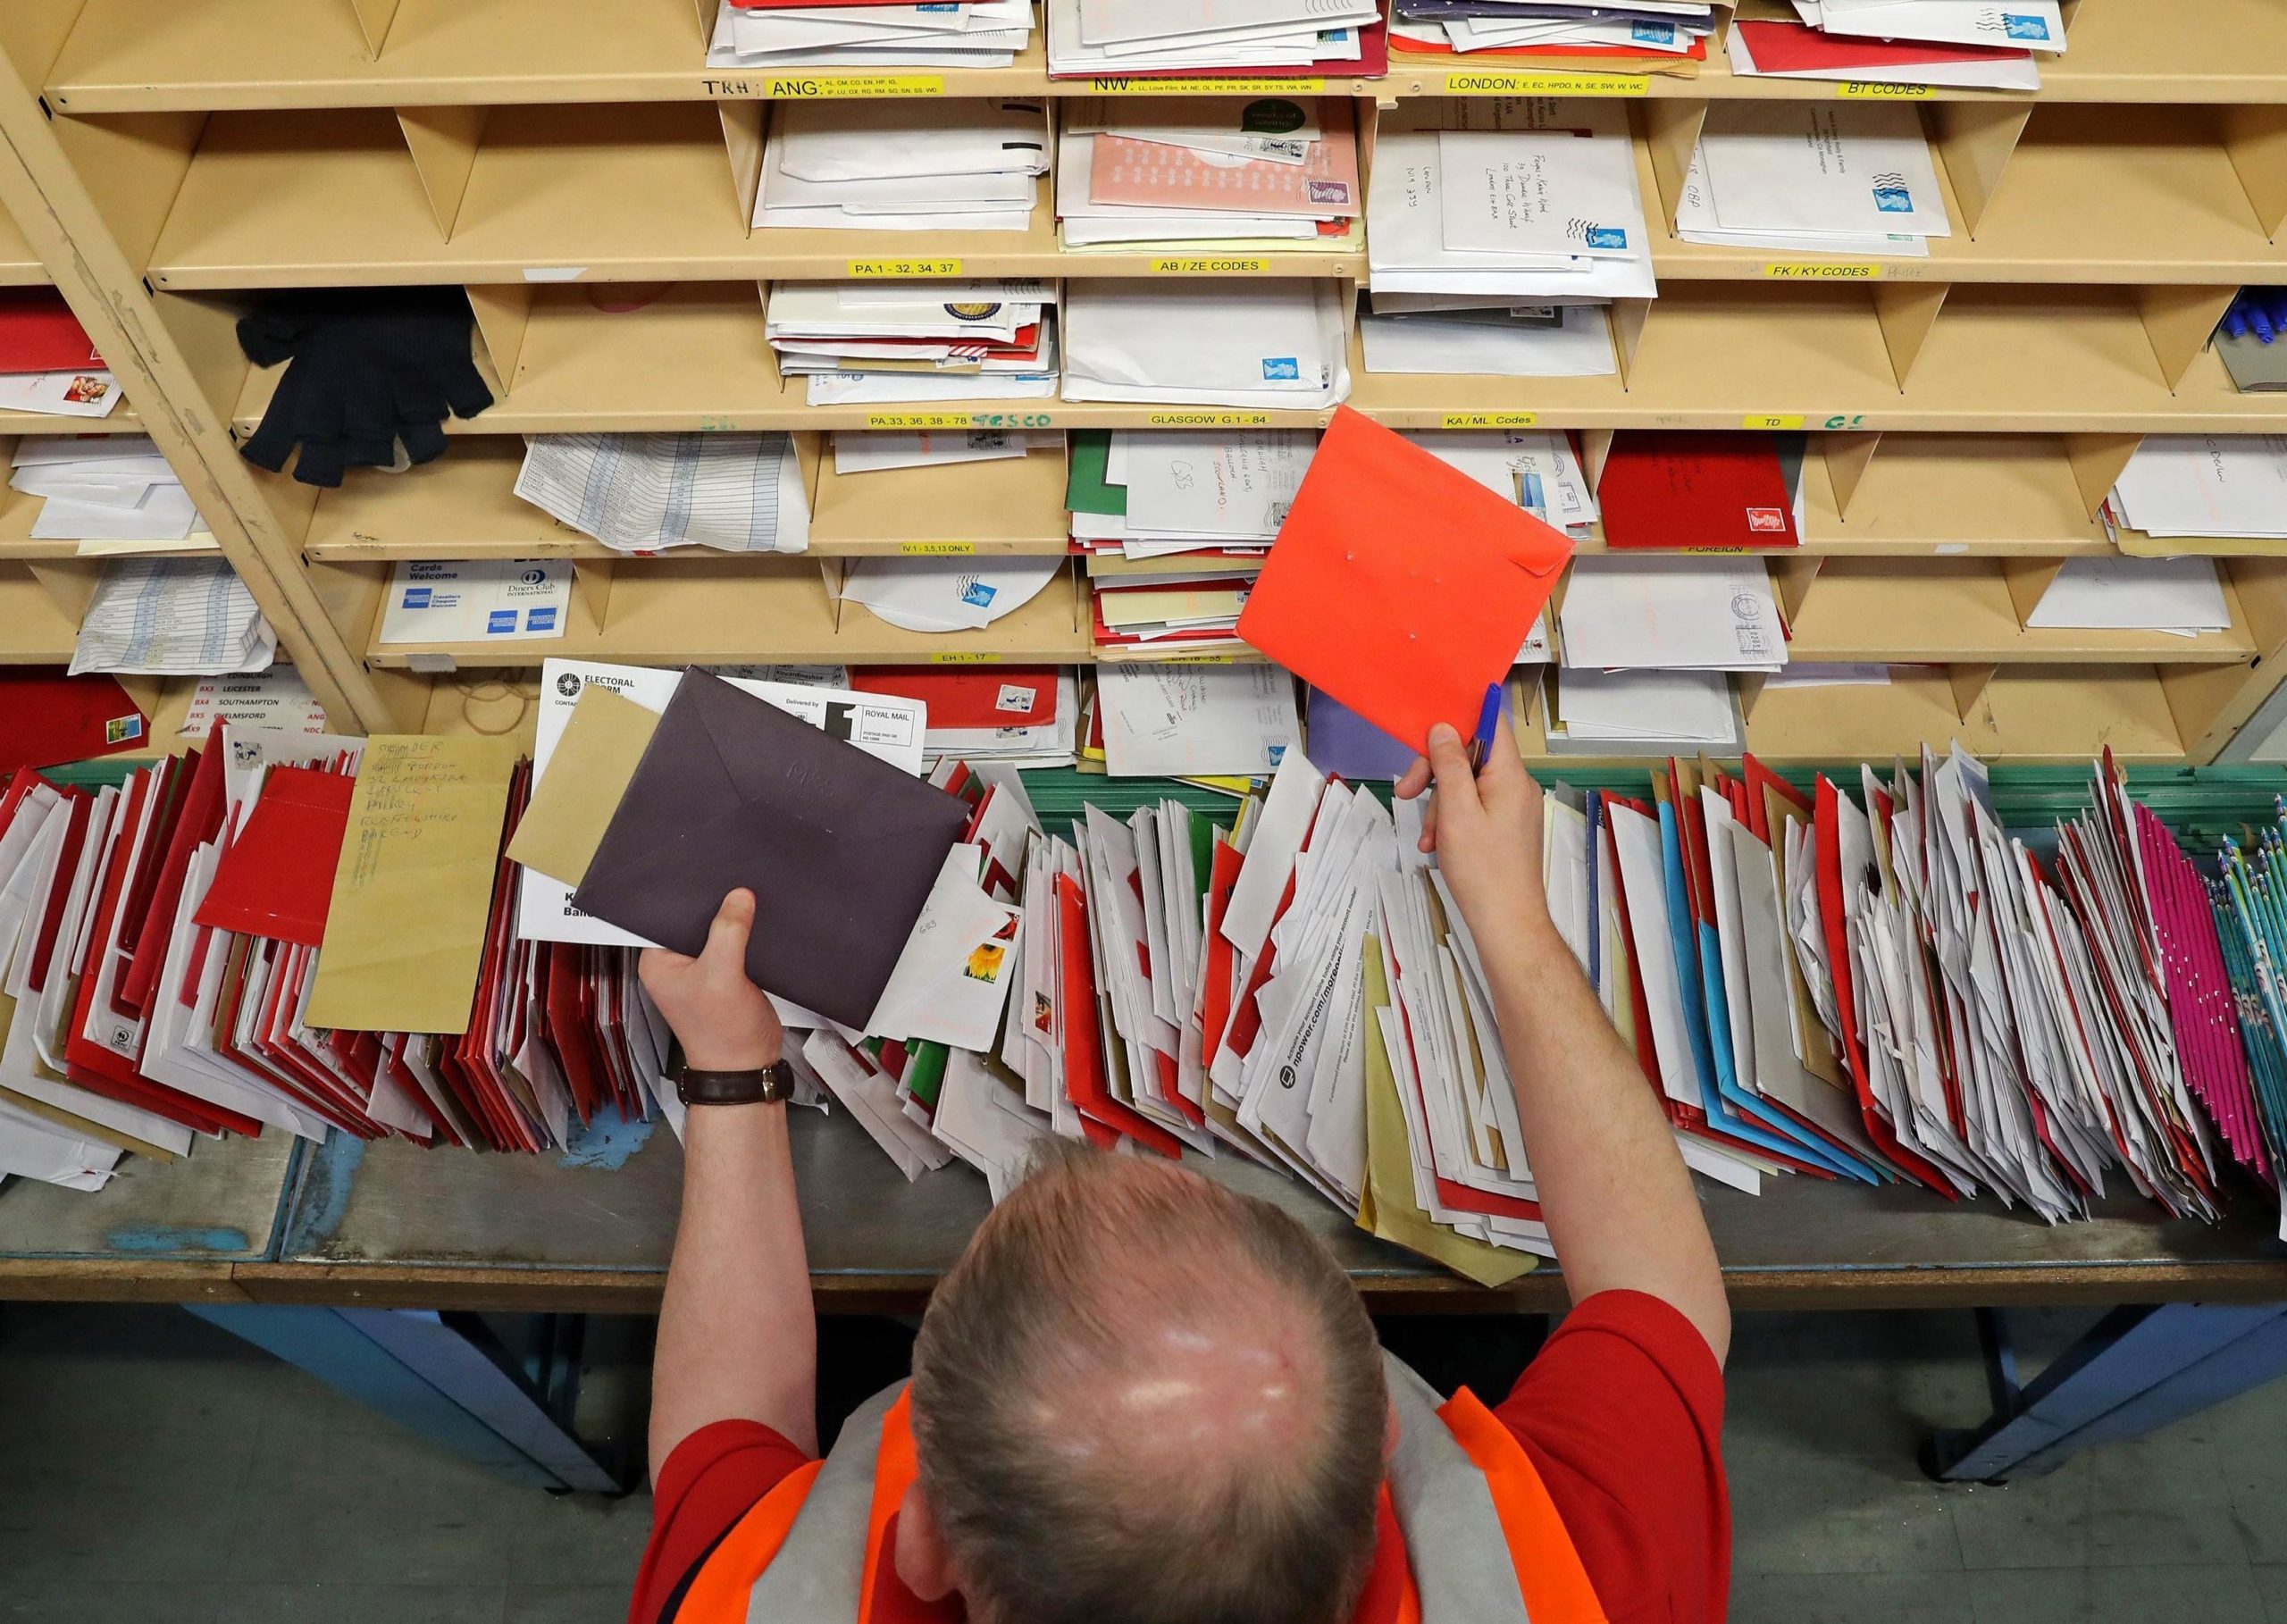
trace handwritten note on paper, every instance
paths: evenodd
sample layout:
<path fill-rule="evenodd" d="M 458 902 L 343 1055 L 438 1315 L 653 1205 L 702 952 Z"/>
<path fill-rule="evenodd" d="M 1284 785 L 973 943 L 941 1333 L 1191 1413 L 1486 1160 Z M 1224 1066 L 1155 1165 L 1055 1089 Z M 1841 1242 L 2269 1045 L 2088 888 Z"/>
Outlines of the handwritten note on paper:
<path fill-rule="evenodd" d="M 369 740 L 358 774 L 306 1018 L 313 1026 L 458 1034 L 469 1025 L 498 860 L 506 804 L 515 758 L 512 745 L 495 739 L 378 736 Z"/>

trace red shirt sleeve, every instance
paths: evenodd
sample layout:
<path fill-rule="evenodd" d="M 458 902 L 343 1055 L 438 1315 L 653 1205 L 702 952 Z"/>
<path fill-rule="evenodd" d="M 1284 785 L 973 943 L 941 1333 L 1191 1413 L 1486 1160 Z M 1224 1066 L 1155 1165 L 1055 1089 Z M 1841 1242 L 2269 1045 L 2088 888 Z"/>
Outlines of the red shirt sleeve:
<path fill-rule="evenodd" d="M 704 1557 L 776 1485 L 811 1457 L 775 1430 L 755 1421 L 734 1420 L 712 1424 L 692 1434 L 673 1451 L 654 1484 L 654 1521 L 631 1603 L 628 1624 L 657 1624 Z"/>
<path fill-rule="evenodd" d="M 1526 1448 L 1571 1536 L 1611 1624 L 1723 1624 L 1727 1608 L 1730 1536 L 1727 1486 L 1721 1452 L 1723 1393 L 1721 1371 L 1702 1334 L 1672 1306 L 1641 1293 L 1617 1291 L 1596 1294 L 1574 1308 L 1495 1412 Z"/>

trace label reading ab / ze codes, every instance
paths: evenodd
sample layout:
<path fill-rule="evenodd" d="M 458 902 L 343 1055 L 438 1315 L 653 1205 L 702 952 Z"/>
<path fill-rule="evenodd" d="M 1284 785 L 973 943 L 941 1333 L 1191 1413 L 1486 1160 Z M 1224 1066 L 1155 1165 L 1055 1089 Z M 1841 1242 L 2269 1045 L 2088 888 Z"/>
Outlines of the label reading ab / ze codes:
<path fill-rule="evenodd" d="M 1767 280 L 1833 281 L 1883 280 L 1887 267 L 1876 263 L 1767 263 L 1763 269 L 1763 276 Z"/>
<path fill-rule="evenodd" d="M 1836 93 L 1839 99 L 1905 100 L 1935 100 L 1937 96 L 1936 87 L 1918 84 L 1895 84 L 1870 81 L 1845 81 L 1837 85 Z"/>
<path fill-rule="evenodd" d="M 892 279 L 953 278 L 962 275 L 962 261 L 957 258 L 929 258 L 926 259 L 871 259 L 849 261 L 847 275 L 852 279 Z"/>
<path fill-rule="evenodd" d="M 903 556 L 934 556 L 959 557 L 973 556 L 976 551 L 976 543 L 958 541 L 907 541 L 899 543 L 898 552 Z"/>
<path fill-rule="evenodd" d="M 811 76 L 774 76 L 711 79 L 704 81 L 709 95 L 717 98 L 824 99 L 942 96 L 945 89 L 941 74 L 826 74 Z"/>
<path fill-rule="evenodd" d="M 1148 78 L 1127 76 L 1096 76 L 1089 81 L 1092 92 L 1101 95 L 1195 95 L 1199 94 L 1294 96 L 1324 95 L 1327 82 L 1324 78 L 1257 78 L 1184 77 Z"/>
<path fill-rule="evenodd" d="M 1442 415 L 1441 427 L 1447 430 L 1457 430 L 1537 427 L 1538 423 L 1537 413 L 1529 411 L 1449 412 Z"/>
<path fill-rule="evenodd" d="M 1776 431 L 1797 431 L 1805 428 L 1806 420 L 1805 414 L 1748 414 L 1742 419 L 1742 428 L 1748 430 Z"/>
<path fill-rule="evenodd" d="M 1169 256 L 1153 258 L 1150 270 L 1156 274 L 1183 274 L 1202 275 L 1269 272 L 1272 268 L 1272 262 L 1265 257 L 1228 257 Z"/>
<path fill-rule="evenodd" d="M 1177 428 L 1197 427 L 1231 428 L 1261 428 L 1272 426 L 1272 416 L 1267 412 L 1224 411 L 1201 411 L 1197 412 L 1152 412 L 1146 414 L 1146 426 Z"/>
<path fill-rule="evenodd" d="M 1470 71 L 1455 70 L 1446 73 L 1445 88 L 1448 95 L 1478 95 L 1640 97 L 1648 96 L 1648 80 L 1642 76 L 1519 71 Z"/>

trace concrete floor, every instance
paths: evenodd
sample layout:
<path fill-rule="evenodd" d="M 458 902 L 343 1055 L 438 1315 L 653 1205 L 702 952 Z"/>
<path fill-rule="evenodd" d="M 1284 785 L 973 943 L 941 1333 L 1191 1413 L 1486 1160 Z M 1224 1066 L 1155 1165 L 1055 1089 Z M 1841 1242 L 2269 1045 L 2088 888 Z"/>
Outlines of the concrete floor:
<path fill-rule="evenodd" d="M 292 1370 L 173 1310 L 0 1307 L 0 1620 L 118 1619 L 177 1624 L 617 1624 L 644 1540 L 649 1501 L 553 1497 L 498 1484 Z M 1967 1314 L 1746 1317 L 1732 1362 L 1728 1441 L 1737 1527 L 1733 1619 L 1746 1624 L 2287 1623 L 2287 1385 L 2254 1394 L 2147 1440 L 2082 1457 L 2056 1476 L 2002 1488 L 1933 1486 L 1917 1474 L 1914 1449 L 1927 1427 L 1972 1423 L 1981 1412 L 1984 1386 Z M 639 1436 L 644 1331 L 601 1325 L 592 1338 L 582 1429 L 621 1447 Z M 2051 1316 L 2036 1339 L 2059 1347 L 2093 1316 Z"/>

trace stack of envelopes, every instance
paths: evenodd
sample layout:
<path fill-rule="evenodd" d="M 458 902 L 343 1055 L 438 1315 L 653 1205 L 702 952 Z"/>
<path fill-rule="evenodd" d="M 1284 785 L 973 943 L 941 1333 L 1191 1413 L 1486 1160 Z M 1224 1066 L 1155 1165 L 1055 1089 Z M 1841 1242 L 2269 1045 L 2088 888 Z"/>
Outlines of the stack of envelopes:
<path fill-rule="evenodd" d="M 1046 0 L 1051 74 L 1060 77 L 1231 75 L 1252 78 L 1279 73 L 1378 77 L 1387 69 L 1387 34 L 1378 0 Z"/>
<path fill-rule="evenodd" d="M 1321 279 L 1201 284 L 1090 279 L 1066 283 L 1066 399 L 1318 411 L 1346 398 L 1352 385 L 1347 356 L 1350 301 L 1345 285 Z"/>
<path fill-rule="evenodd" d="M 1687 242 L 1792 253 L 1927 257 L 1929 239 L 1950 236 L 1950 220 L 1919 115 L 1913 107 L 1884 104 L 1734 101 L 1712 105 L 1683 185 L 1675 221 L 1677 237 Z"/>
<path fill-rule="evenodd" d="M 1076 103 L 1065 115 L 1059 134 L 1056 205 L 1067 248 L 1116 245 L 1208 245 L 1223 255 L 1255 250 L 1347 250 L 1357 242 L 1355 222 L 1363 211 L 1353 121 L 1347 100 L 1263 97 L 1137 102 L 1135 98 L 1102 98 Z"/>
<path fill-rule="evenodd" d="M 808 405 L 1044 398 L 1056 395 L 1055 283 L 1030 280 L 778 284 L 768 292 L 765 331 L 783 375 L 805 377 Z"/>
<path fill-rule="evenodd" d="M 1706 54 L 1706 38 L 1714 28 L 1717 0 L 1632 0 L 1617 5 L 1599 0 L 1395 0 L 1391 36 L 1402 51 L 1519 59 L 1543 71 L 1574 66 L 1624 71 L 1693 73 Z"/>
<path fill-rule="evenodd" d="M 898 232 L 934 230 L 1021 231 L 1027 228 L 1049 157 L 1049 124 L 1043 102 L 1010 99 L 985 101 L 792 101 L 776 104 L 765 149 L 752 223 L 755 227 Z"/>

